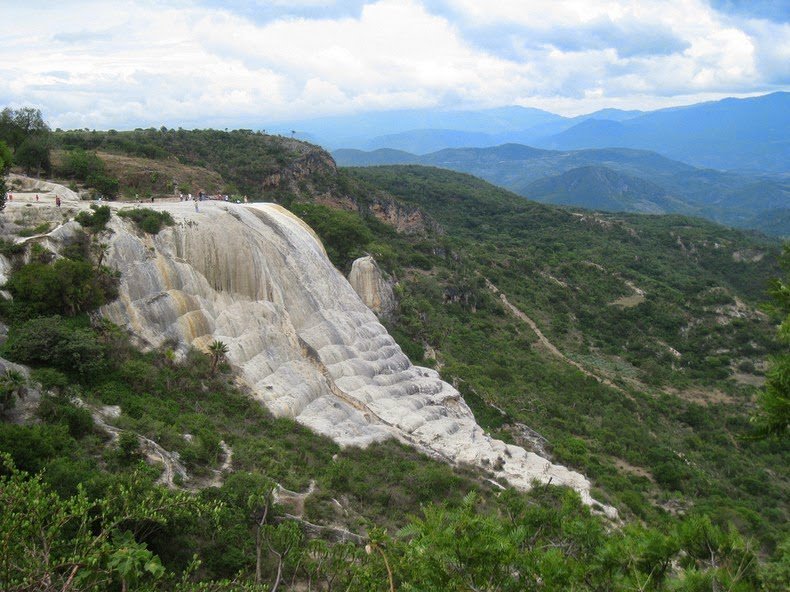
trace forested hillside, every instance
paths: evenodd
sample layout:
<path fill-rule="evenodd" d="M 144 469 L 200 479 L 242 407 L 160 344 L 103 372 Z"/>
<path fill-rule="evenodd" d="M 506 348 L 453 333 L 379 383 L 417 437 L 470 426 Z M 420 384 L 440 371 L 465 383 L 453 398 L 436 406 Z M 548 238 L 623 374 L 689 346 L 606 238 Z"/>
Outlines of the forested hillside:
<path fill-rule="evenodd" d="M 742 174 L 694 167 L 650 151 L 625 148 L 604 148 L 571 150 L 546 150 L 518 144 L 505 144 L 486 148 L 466 148 L 446 149 L 419 156 L 395 150 L 366 152 L 354 150 L 338 150 L 334 154 L 340 166 L 368 166 L 388 164 L 419 164 L 438 167 L 471 174 L 530 199 L 548 203 L 558 203 L 591 209 L 648 213 L 675 213 L 698 216 L 726 225 L 757 230 L 777 236 L 790 235 L 790 228 L 783 225 L 790 199 L 790 188 L 781 174 Z M 625 200 L 612 186 L 612 177 L 621 177 L 619 184 L 628 183 L 628 194 Z M 586 175 L 581 187 L 573 184 L 581 174 L 594 169 L 602 172 L 595 176 Z"/>
<path fill-rule="evenodd" d="M 0 308 L 7 335 L 1 356 L 32 368 L 28 381 L 22 368 L 4 364 L 0 451 L 5 454 L 0 476 L 1 585 L 8 590 L 61 589 L 459 591 L 466 590 L 781 590 L 787 581 L 789 452 L 786 439 L 749 440 L 755 395 L 765 378 L 767 358 L 783 351 L 775 340 L 777 318 L 760 310 L 770 278 L 780 276 L 778 242 L 692 218 L 576 211 L 537 204 L 465 174 L 414 166 L 336 170 L 329 155 L 305 143 L 248 132 L 143 130 L 135 132 L 64 132 L 56 134 L 64 157 L 96 150 L 105 167 L 120 166 L 104 155 L 132 157 L 139 165 L 169 162 L 176 182 L 215 183 L 258 199 L 276 200 L 307 221 L 319 233 L 334 264 L 345 272 L 354 258 L 370 252 L 394 282 L 398 306 L 385 324 L 414 363 L 432 366 L 460 390 L 481 425 L 499 438 L 532 449 L 582 472 L 595 483 L 595 498 L 618 507 L 621 522 L 594 515 L 570 489 L 540 486 L 527 493 L 506 489 L 476 469 L 449 466 L 393 442 L 346 450 L 287 419 L 275 419 L 236 381 L 219 345 L 178 359 L 171 347 L 140 353 L 125 334 L 95 316 L 95 308 L 115 297 L 118 276 L 102 264 L 109 208 L 56 212 L 63 219 L 32 226 L 24 215 L 4 213 L 2 254 L 8 262 L 8 300 Z M 80 225 L 70 249 L 51 254 L 46 234 L 60 222 L 76 218 Z M 132 215 L 141 235 L 154 235 L 172 221 L 143 209 Z M 133 195 L 136 188 L 119 176 L 118 195 Z M 34 236 L 23 243 L 19 229 Z"/>

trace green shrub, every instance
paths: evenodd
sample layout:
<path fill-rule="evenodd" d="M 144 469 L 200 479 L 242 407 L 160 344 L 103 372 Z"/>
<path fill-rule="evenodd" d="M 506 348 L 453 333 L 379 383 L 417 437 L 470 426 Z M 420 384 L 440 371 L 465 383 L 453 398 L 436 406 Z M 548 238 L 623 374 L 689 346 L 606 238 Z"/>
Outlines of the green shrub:
<path fill-rule="evenodd" d="M 320 237 L 331 261 L 339 268 L 343 268 L 354 258 L 359 256 L 363 253 L 362 249 L 373 240 L 373 234 L 357 214 L 351 212 L 333 209 L 322 205 L 302 203 L 292 205 L 291 210 L 308 224 Z"/>
<path fill-rule="evenodd" d="M 65 152 L 63 163 L 59 169 L 60 174 L 71 178 L 75 178 L 85 180 L 93 175 L 102 174 L 105 168 L 104 163 L 96 153 L 86 151 L 80 148 Z"/>
<path fill-rule="evenodd" d="M 119 179 L 101 173 L 97 173 L 89 176 L 86 180 L 86 184 L 94 188 L 105 197 L 111 198 L 115 198 L 118 194 L 120 187 Z"/>
<path fill-rule="evenodd" d="M 69 436 L 67 428 L 62 425 L 53 426 L 49 425 L 34 425 L 26 426 L 0 422 L 0 451 L 10 454 L 15 464 L 19 469 L 34 473 L 40 471 L 50 459 L 60 456 L 66 456 L 74 449 L 75 441 Z"/>
<path fill-rule="evenodd" d="M 47 233 L 50 231 L 51 226 L 49 222 L 45 222 L 33 227 L 29 227 L 21 229 L 17 234 L 21 237 L 29 237 Z"/>
<path fill-rule="evenodd" d="M 104 348 L 97 340 L 96 334 L 88 328 L 78 326 L 59 316 L 35 318 L 13 327 L 9 333 L 9 337 L 4 347 L 5 353 L 13 359 L 21 363 L 53 367 L 67 374 L 75 374 L 86 378 L 99 377 L 106 364 L 106 353 Z"/>
<path fill-rule="evenodd" d="M 40 401 L 37 411 L 37 415 L 46 422 L 52 424 L 61 424 L 66 426 L 70 436 L 76 439 L 80 439 L 88 435 L 93 432 L 93 420 L 89 411 L 84 408 L 78 407 L 65 398 L 52 396 L 46 396 Z"/>
<path fill-rule="evenodd" d="M 169 212 L 160 212 L 146 208 L 136 208 L 132 209 L 122 210 L 117 213 L 121 217 L 131 219 L 137 226 L 141 230 L 149 234 L 158 234 L 164 226 L 171 226 L 175 223 Z"/>
<path fill-rule="evenodd" d="M 0 239 L 0 254 L 6 257 L 10 257 L 24 253 L 25 249 L 25 245 L 22 243 L 16 243 L 12 241 L 4 239 Z"/>
<path fill-rule="evenodd" d="M 111 210 L 107 205 L 99 206 L 92 203 L 90 207 L 93 212 L 83 211 L 75 216 L 75 221 L 85 228 L 93 232 L 99 232 L 105 228 L 111 217 Z"/>
<path fill-rule="evenodd" d="M 11 276 L 5 286 L 13 295 L 16 306 L 24 305 L 31 313 L 42 314 L 60 313 L 71 316 L 90 311 L 117 297 L 117 279 L 110 272 L 103 269 L 97 270 L 88 262 L 63 258 L 50 265 L 38 262 L 33 262 L 22 267 Z"/>
<path fill-rule="evenodd" d="M 44 391 L 54 391 L 60 393 L 69 385 L 69 381 L 66 375 L 52 368 L 46 367 L 35 369 L 31 372 L 31 380 L 40 384 Z"/>

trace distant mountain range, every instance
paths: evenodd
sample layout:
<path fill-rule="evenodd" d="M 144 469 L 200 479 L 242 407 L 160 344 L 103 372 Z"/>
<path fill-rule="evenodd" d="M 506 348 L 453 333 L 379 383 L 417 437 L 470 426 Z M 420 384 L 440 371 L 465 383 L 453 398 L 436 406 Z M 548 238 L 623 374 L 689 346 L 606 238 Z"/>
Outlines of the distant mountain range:
<path fill-rule="evenodd" d="M 622 121 L 607 119 L 590 118 L 562 132 L 541 139 L 537 144 L 542 147 L 558 149 L 574 149 L 616 146 L 653 150 L 676 159 L 700 166 L 722 169 L 761 171 L 787 173 L 790 163 L 790 93 L 776 93 L 748 99 L 730 99 L 678 108 L 660 110 Z"/>
<path fill-rule="evenodd" d="M 738 174 L 698 168 L 649 151 L 623 148 L 575 150 L 548 150 L 517 144 L 506 144 L 498 147 L 446 149 L 421 156 L 398 150 L 384 149 L 368 152 L 344 149 L 332 153 L 340 166 L 364 166 L 400 164 L 420 164 L 469 173 L 536 201 L 603 210 L 649 213 L 679 213 L 704 217 L 727 225 L 756 229 L 778 236 L 790 236 L 790 180 L 779 176 Z"/>
<path fill-rule="evenodd" d="M 546 149 L 573 150 L 589 148 L 621 147 L 650 150 L 671 158 L 702 167 L 754 173 L 764 172 L 788 174 L 790 166 L 790 93 L 776 93 L 744 99 L 729 99 L 649 112 L 606 109 L 572 118 L 568 118 L 537 109 L 511 107 L 474 111 L 415 110 L 371 113 L 288 123 L 288 133 L 293 129 L 297 136 L 331 148 L 353 148 L 363 150 L 394 149 L 422 155 L 446 148 L 488 147 L 511 143 L 526 144 Z"/>

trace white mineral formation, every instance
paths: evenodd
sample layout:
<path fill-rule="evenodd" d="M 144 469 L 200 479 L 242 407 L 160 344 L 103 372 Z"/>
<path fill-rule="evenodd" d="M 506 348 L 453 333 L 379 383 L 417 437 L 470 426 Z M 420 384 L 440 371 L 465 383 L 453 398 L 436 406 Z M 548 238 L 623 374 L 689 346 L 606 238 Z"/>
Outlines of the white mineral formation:
<path fill-rule="evenodd" d="M 349 274 L 348 281 L 364 303 L 380 318 L 387 317 L 394 311 L 395 299 L 391 283 L 385 280 L 381 271 L 373 257 L 367 256 L 356 259 Z"/>
<path fill-rule="evenodd" d="M 151 206 L 169 211 L 177 222 L 154 236 L 139 232 L 131 221 L 113 215 L 109 228 L 107 264 L 121 271 L 120 299 L 100 310 L 105 317 L 127 328 L 147 346 L 158 346 L 172 338 L 183 351 L 190 346 L 203 349 L 214 340 L 222 340 L 229 348 L 228 358 L 257 398 L 276 415 L 290 417 L 344 445 L 364 445 L 394 437 L 440 459 L 484 467 L 519 488 L 529 488 L 534 481 L 567 485 L 578 491 L 585 502 L 593 505 L 589 482 L 581 475 L 524 450 L 489 437 L 476 423 L 470 410 L 454 387 L 442 381 L 434 370 L 413 366 L 346 279 L 331 265 L 319 240 L 303 222 L 279 206 L 267 204 L 241 205 L 202 201 L 196 213 L 193 203 L 177 202 Z M 56 216 L 52 205 L 36 213 Z M 613 508 L 602 509 L 613 516 Z"/>

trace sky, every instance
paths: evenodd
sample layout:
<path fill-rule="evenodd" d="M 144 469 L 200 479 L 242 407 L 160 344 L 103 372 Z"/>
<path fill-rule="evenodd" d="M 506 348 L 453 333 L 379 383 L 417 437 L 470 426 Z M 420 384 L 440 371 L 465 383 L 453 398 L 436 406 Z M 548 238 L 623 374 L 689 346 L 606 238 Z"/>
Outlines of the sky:
<path fill-rule="evenodd" d="M 539 108 L 564 115 L 576 115 L 607 107 L 646 110 L 735 96 L 751 96 L 790 88 L 790 0 L 248 0 L 27 1 L 0 0 L 0 106 L 40 108 L 52 127 L 98 129 L 148 127 L 241 127 L 259 129 L 281 122 L 331 115 L 414 108 L 471 109 L 511 105 Z"/>

